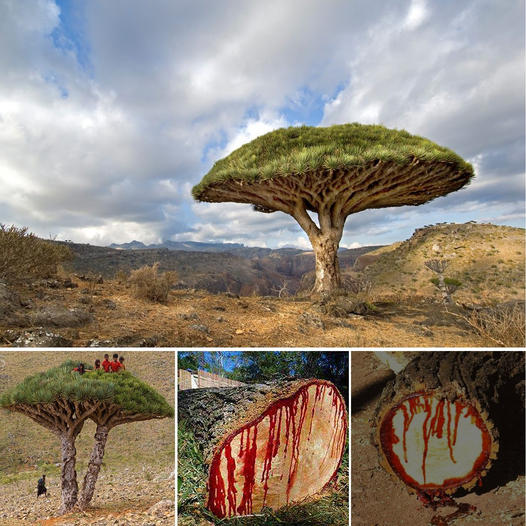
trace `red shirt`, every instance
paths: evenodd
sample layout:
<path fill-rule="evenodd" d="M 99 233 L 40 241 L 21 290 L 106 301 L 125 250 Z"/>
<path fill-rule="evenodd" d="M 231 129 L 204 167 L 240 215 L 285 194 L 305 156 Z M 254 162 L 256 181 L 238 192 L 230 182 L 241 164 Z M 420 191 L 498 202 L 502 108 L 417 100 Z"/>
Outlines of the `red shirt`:
<path fill-rule="evenodd" d="M 118 372 L 118 371 L 122 366 L 122 364 L 120 362 L 116 361 L 112 361 L 110 365 L 111 365 L 112 372 Z"/>
<path fill-rule="evenodd" d="M 101 364 L 105 371 L 105 372 L 109 372 L 110 370 L 111 362 L 109 360 L 105 359 Z"/>

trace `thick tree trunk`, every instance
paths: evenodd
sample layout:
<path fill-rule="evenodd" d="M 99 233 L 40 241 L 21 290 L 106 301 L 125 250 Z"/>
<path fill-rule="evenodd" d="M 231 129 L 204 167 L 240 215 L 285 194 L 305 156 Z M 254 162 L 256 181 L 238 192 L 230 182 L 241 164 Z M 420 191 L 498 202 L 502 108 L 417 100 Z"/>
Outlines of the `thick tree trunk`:
<path fill-rule="evenodd" d="M 71 511 L 77 502 L 78 492 L 77 474 L 75 469 L 76 459 L 76 455 L 75 442 L 76 436 L 69 433 L 60 434 L 61 444 L 62 467 L 61 474 L 61 481 L 62 501 L 60 509 L 61 514 Z"/>
<path fill-rule="evenodd" d="M 87 470 L 84 478 L 82 491 L 79 501 L 79 505 L 80 509 L 85 509 L 90 503 L 94 493 L 95 487 L 104 455 L 105 448 L 108 436 L 109 430 L 108 426 L 98 425 L 94 436 L 95 442 L 91 454 Z"/>
<path fill-rule="evenodd" d="M 425 503 L 433 503 L 433 499 L 453 494 L 460 486 L 469 489 L 482 480 L 498 456 L 502 457 L 503 449 L 518 452 L 517 462 L 524 448 L 524 352 L 449 352 L 424 352 L 410 362 L 384 390 L 376 410 L 373 434 L 382 465 L 404 483 L 409 490 L 417 493 Z"/>
<path fill-rule="evenodd" d="M 261 385 L 227 388 L 192 389 L 179 392 L 179 417 L 194 434 L 203 451 L 209 468 L 206 505 L 218 518 L 257 513 L 265 506 L 276 509 L 319 493 L 335 476 L 341 461 L 346 440 L 347 418 L 345 402 L 334 385 L 326 380 L 294 380 Z"/>
<path fill-rule="evenodd" d="M 315 256 L 315 282 L 312 293 L 318 295 L 328 296 L 333 294 L 341 288 L 340 268 L 338 258 L 338 249 L 341 236 L 341 232 L 332 231 L 327 234 L 321 233 L 311 239 L 312 244 Z"/>

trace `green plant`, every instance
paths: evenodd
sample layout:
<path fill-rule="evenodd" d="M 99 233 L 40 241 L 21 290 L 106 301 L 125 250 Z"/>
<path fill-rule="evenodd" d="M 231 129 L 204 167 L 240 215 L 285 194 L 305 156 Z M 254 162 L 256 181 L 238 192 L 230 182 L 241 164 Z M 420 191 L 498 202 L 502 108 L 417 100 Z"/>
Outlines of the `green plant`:
<path fill-rule="evenodd" d="M 111 374 L 98 370 L 87 370 L 83 375 L 73 370 L 79 363 L 69 359 L 61 365 L 25 378 L 21 383 L 3 393 L 0 399 L 0 407 L 24 414 L 59 437 L 61 442 L 62 464 L 61 476 L 62 488 L 62 497 L 61 514 L 70 511 L 78 503 L 83 510 L 91 500 L 102 461 L 109 431 L 115 426 L 131 422 L 169 417 L 173 417 L 174 410 L 159 393 L 127 371 Z M 80 497 L 77 483 L 75 442 L 85 423 L 89 418 L 96 423 L 95 444 L 87 468 L 82 491 Z"/>
<path fill-rule="evenodd" d="M 39 238 L 32 233 L 29 233 L 26 227 L 19 228 L 13 225 L 9 227 L 0 223 L 0 280 L 9 283 L 17 283 L 30 279 L 51 277 L 56 275 L 58 265 L 73 258 L 71 250 L 65 245 Z"/>
<path fill-rule="evenodd" d="M 134 288 L 135 296 L 141 299 L 146 299 L 162 303 L 167 301 L 169 292 L 176 280 L 176 275 L 174 271 L 159 273 L 159 263 L 157 262 L 150 266 L 146 265 L 138 269 L 131 272 L 128 281 Z"/>

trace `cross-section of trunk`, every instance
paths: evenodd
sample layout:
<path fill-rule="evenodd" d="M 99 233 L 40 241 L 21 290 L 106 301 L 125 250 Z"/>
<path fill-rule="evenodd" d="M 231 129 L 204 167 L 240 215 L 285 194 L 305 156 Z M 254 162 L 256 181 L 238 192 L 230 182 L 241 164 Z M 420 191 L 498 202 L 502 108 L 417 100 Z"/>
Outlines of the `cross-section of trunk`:
<path fill-rule="evenodd" d="M 453 493 L 460 487 L 471 488 L 484 477 L 498 456 L 500 432 L 508 435 L 513 427 L 510 423 L 515 419 L 518 426 L 522 424 L 524 399 L 524 352 L 453 352 L 425 352 L 408 364 L 384 390 L 376 411 L 374 437 L 382 465 L 415 492 L 433 497 Z"/>
<path fill-rule="evenodd" d="M 346 440 L 347 418 L 345 402 L 334 385 L 326 380 L 300 380 L 256 386 L 186 390 L 179 393 L 179 409 L 181 418 L 195 434 L 207 456 L 209 470 L 206 505 L 218 518 L 257 513 L 264 507 L 276 509 L 319 494 L 335 476 L 341 461 Z"/>

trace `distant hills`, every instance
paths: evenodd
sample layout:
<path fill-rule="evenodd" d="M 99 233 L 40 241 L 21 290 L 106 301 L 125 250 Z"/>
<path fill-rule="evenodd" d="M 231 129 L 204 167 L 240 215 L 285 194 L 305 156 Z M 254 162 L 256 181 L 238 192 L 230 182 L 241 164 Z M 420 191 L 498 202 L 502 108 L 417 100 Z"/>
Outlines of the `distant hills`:
<path fill-rule="evenodd" d="M 179 280 L 178 287 L 200 289 L 213 293 L 228 292 L 243 295 L 274 295 L 285 285 L 289 293 L 295 293 L 299 290 L 303 276 L 314 272 L 314 256 L 312 251 L 306 251 L 296 248 L 273 249 L 258 247 L 247 247 L 241 244 L 233 243 L 167 242 L 157 245 L 145 245 L 137 240 L 129 243 L 104 247 L 86 244 L 68 243 L 75 256 L 72 266 L 75 272 L 100 274 L 105 278 L 113 278 L 118 271 L 128 271 L 158 262 L 161 271 L 176 271 Z M 352 249 L 341 249 L 339 255 L 342 268 L 351 267 L 359 256 L 381 247 L 371 246 Z"/>
<path fill-rule="evenodd" d="M 170 250 L 195 251 L 198 252 L 227 252 L 238 249 L 245 248 L 243 244 L 235 243 L 208 243 L 189 241 L 175 241 L 167 240 L 157 244 L 151 244 L 147 245 L 140 241 L 133 240 L 131 242 L 119 244 L 113 243 L 109 246 L 110 248 L 126 250 L 151 249 L 166 248 Z"/>

